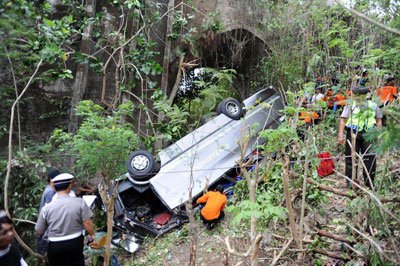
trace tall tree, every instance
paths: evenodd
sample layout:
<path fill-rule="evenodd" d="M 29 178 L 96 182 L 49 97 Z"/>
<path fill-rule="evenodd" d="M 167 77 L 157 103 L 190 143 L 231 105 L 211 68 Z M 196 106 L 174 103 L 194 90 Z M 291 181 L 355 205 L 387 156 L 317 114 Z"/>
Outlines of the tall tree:
<path fill-rule="evenodd" d="M 69 119 L 68 132 L 73 133 L 78 129 L 78 117 L 76 114 L 76 108 L 78 104 L 82 99 L 87 87 L 88 76 L 89 70 L 89 65 L 88 60 L 84 60 L 83 62 L 79 63 L 76 71 L 74 84 L 72 89 L 71 106 Z M 93 43 L 91 39 L 93 29 L 93 25 L 89 20 L 88 24 L 84 30 L 82 34 L 82 39 L 80 47 L 80 53 L 85 55 L 89 55 L 92 51 Z M 96 4 L 96 0 L 86 0 L 86 12 L 89 18 L 93 18 L 95 16 Z"/>

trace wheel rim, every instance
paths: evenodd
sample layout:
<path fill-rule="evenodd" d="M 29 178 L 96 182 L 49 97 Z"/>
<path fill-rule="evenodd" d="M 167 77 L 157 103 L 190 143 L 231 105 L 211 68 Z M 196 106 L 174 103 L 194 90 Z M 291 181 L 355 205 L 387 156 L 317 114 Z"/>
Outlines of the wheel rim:
<path fill-rule="evenodd" d="M 226 105 L 226 109 L 229 113 L 233 115 L 237 115 L 239 112 L 239 107 L 236 103 L 232 102 L 228 102 Z"/>
<path fill-rule="evenodd" d="M 149 160 L 146 156 L 142 155 L 138 155 L 133 158 L 131 162 L 131 166 L 135 169 L 139 171 L 143 171 L 147 168 L 149 164 Z"/>

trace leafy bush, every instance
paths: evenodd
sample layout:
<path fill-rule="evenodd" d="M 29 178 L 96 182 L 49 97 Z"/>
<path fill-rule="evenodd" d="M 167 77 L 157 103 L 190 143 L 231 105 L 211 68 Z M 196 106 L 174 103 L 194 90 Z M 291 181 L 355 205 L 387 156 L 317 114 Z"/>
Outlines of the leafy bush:
<path fill-rule="evenodd" d="M 35 222 L 37 219 L 40 199 L 43 191 L 46 184 L 45 179 L 47 167 L 45 163 L 39 159 L 35 159 L 30 156 L 24 151 L 22 152 L 17 152 L 12 162 L 12 169 L 10 176 L 8 190 L 8 201 L 10 212 L 16 223 L 16 230 L 26 242 L 32 246 L 35 242 L 36 237 L 32 225 L 24 222 L 18 222 L 18 219 L 26 220 Z M 1 192 L 0 204 L 4 207 L 4 191 L 5 171 L 4 171 L 0 180 Z M 7 161 L 1 159 L 0 164 L 0 169 L 6 169 Z"/>
<path fill-rule="evenodd" d="M 128 157 L 129 153 L 137 148 L 139 144 L 139 137 L 133 131 L 132 125 L 124 121 L 124 117 L 133 115 L 133 104 L 129 102 L 120 105 L 118 109 L 110 115 L 105 112 L 102 107 L 90 101 L 81 101 L 77 109 L 78 116 L 83 117 L 83 121 L 75 135 L 68 134 L 59 129 L 55 130 L 51 139 L 59 145 L 59 151 L 72 151 L 76 156 L 76 160 L 75 169 L 78 176 L 91 177 L 96 174 L 100 174 L 107 177 L 114 178 L 126 171 L 124 163 Z"/>

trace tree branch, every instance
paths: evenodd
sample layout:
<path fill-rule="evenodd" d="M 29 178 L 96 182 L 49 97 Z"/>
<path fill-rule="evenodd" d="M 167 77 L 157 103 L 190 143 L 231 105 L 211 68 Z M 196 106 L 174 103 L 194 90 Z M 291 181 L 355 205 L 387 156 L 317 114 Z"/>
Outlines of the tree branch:
<path fill-rule="evenodd" d="M 284 253 L 290 245 L 292 243 L 293 239 L 292 237 L 284 246 L 280 252 L 277 257 L 275 257 L 271 264 L 271 266 L 275 265 L 279 260 L 280 258 Z"/>
<path fill-rule="evenodd" d="M 369 22 L 375 25 L 384 29 L 385 30 L 395 34 L 400 35 L 400 31 L 396 29 L 394 29 L 368 17 L 365 15 L 349 7 L 342 3 L 338 0 L 334 0 L 335 2 L 343 8 L 345 9 L 353 15 Z"/>
<path fill-rule="evenodd" d="M 5 179 L 4 184 L 4 208 L 7 214 L 11 217 L 9 212 L 8 199 L 8 189 L 12 163 L 12 144 L 13 128 L 15 112 L 15 109 L 19 101 L 28 89 L 37 73 L 41 65 L 42 65 L 43 59 L 41 59 L 38 64 L 34 72 L 30 78 L 28 82 L 18 97 L 14 102 L 11 109 L 11 113 L 9 130 L 8 149 L 8 157 L 7 170 Z M 15 231 L 16 238 L 20 245 L 26 249 L 30 254 L 40 259 L 44 259 L 41 255 L 33 252 L 24 242 L 18 235 Z"/>

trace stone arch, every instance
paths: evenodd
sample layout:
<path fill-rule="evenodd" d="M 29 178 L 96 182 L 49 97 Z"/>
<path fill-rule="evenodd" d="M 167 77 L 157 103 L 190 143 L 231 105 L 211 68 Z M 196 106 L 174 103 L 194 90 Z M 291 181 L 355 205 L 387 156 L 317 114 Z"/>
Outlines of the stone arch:
<path fill-rule="evenodd" d="M 265 43 L 266 45 L 266 38 L 259 32 L 254 28 L 250 26 L 245 25 L 233 24 L 228 24 L 230 25 L 225 25 L 225 29 L 222 32 L 222 33 L 234 30 L 238 30 L 241 29 L 245 30 L 249 32 L 259 39 L 261 41 Z"/>
<path fill-rule="evenodd" d="M 249 89 L 250 87 L 250 82 L 256 81 L 259 76 L 257 72 L 257 67 L 263 58 L 267 55 L 266 52 L 268 47 L 262 35 L 252 28 L 244 25 L 233 24 L 231 25 L 226 25 L 224 31 L 214 35 L 210 36 L 202 42 L 201 41 L 198 50 L 200 51 L 201 65 L 221 69 L 222 67 L 235 69 L 238 73 L 235 85 L 243 98 L 252 93 Z"/>

